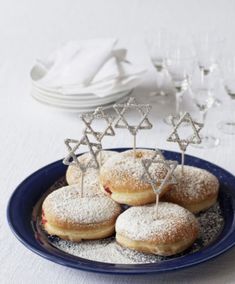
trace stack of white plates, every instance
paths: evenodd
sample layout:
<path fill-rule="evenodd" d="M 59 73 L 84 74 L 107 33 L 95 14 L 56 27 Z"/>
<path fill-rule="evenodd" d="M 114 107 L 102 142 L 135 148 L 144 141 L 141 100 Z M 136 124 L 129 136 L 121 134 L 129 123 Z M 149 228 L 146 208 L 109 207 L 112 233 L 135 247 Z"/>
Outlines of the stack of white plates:
<path fill-rule="evenodd" d="M 95 90 L 89 93 L 77 92 L 73 90 L 58 88 L 50 88 L 43 86 L 37 82 L 45 75 L 45 71 L 40 64 L 36 64 L 32 69 L 30 75 L 31 75 L 32 89 L 32 97 L 41 103 L 66 111 L 73 112 L 85 112 L 94 111 L 97 107 L 101 106 L 105 108 L 111 108 L 115 102 L 120 102 L 125 101 L 134 88 L 139 84 L 141 80 L 140 76 L 130 81 L 126 84 L 122 84 L 116 88 L 111 91 L 107 90 L 105 96 L 102 97 L 97 95 Z"/>

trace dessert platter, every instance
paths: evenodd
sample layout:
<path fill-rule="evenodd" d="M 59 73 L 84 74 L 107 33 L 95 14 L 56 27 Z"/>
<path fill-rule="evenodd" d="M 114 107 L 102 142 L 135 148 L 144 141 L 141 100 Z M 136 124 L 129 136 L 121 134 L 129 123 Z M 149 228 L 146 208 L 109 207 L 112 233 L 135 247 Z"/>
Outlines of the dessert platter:
<path fill-rule="evenodd" d="M 53 163 L 35 172 L 18 186 L 9 201 L 7 212 L 8 222 L 15 236 L 28 248 L 42 257 L 62 265 L 84 270 L 104 273 L 127 274 L 155 273 L 185 268 L 208 260 L 223 253 L 235 244 L 235 189 L 235 177 L 220 167 L 198 158 L 184 154 L 190 144 L 200 143 L 200 131 L 203 125 L 194 121 L 187 112 L 177 121 L 172 117 L 173 130 L 166 141 L 178 143 L 181 153 L 162 150 L 136 147 L 136 138 L 139 131 L 151 129 L 152 125 L 148 118 L 150 106 L 137 103 L 134 98 L 130 98 L 127 103 L 113 105 L 118 117 L 107 115 L 102 108 L 98 108 L 92 113 L 83 114 L 81 118 L 85 125 L 82 139 L 66 139 L 65 143 L 68 153 L 64 159 Z M 108 136 L 114 136 L 119 128 L 127 129 L 133 137 L 133 148 L 102 149 L 102 141 Z M 126 114 L 131 109 L 137 110 L 141 117 L 137 125 L 132 125 L 128 122 Z M 184 123 L 192 128 L 193 134 L 186 138 L 180 137 L 178 130 Z M 94 127 L 94 120 L 105 120 L 106 126 L 103 131 L 97 131 Z M 88 152 L 80 152 L 81 147 L 87 147 Z"/>

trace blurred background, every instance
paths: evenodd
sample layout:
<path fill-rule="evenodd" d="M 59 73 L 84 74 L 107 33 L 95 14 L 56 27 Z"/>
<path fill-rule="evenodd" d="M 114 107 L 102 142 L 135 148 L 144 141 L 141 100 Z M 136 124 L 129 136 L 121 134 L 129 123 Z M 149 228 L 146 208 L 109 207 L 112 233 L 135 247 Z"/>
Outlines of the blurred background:
<path fill-rule="evenodd" d="M 214 47 L 217 51 L 229 47 L 233 52 L 235 28 L 233 21 L 235 10 L 235 2 L 231 0 L 220 1 L 216 0 L 197 1 L 179 0 L 140 1 L 136 0 L 121 1 L 108 0 L 90 1 L 67 1 L 63 0 L 53 1 L 1 1 L 0 18 L 0 32 L 1 36 L 0 57 L 0 102 L 1 106 L 0 119 L 1 123 L 11 124 L 5 126 L 16 131 L 27 129 L 36 133 L 35 128 L 39 132 L 52 136 L 52 127 L 56 137 L 65 137 L 73 135 L 78 121 L 65 113 L 61 113 L 45 107 L 32 99 L 31 92 L 30 71 L 37 59 L 46 57 L 63 43 L 73 40 L 96 38 L 107 38 L 114 37 L 118 39 L 118 46 L 128 48 L 128 59 L 147 71 L 142 77 L 142 82 L 136 89 L 134 93 L 141 99 L 149 101 L 154 107 L 154 116 L 155 122 L 164 118 L 171 112 L 175 110 L 175 102 L 172 102 L 172 108 L 168 110 L 169 104 L 154 96 L 154 92 L 161 91 L 162 78 L 156 78 L 160 73 L 154 67 L 154 63 L 151 53 L 151 42 L 148 48 L 148 38 L 154 41 L 162 30 L 169 34 L 173 45 L 167 43 L 174 52 L 176 48 L 175 42 L 181 37 L 181 43 L 187 42 L 189 38 L 194 39 L 197 35 L 197 42 L 205 43 L 204 39 L 209 32 L 213 37 L 211 43 L 212 48 L 210 55 L 214 53 Z M 230 102 L 223 85 L 221 73 L 213 78 L 213 85 L 216 102 L 220 107 L 212 107 L 210 113 L 224 111 L 220 101 Z M 172 94 L 170 100 L 175 100 L 174 91 L 174 83 L 172 86 L 172 77 L 169 73 L 170 68 L 166 68 L 168 73 L 165 84 L 170 86 Z M 197 101 L 188 103 L 189 109 L 194 108 L 198 114 Z M 218 131 L 216 124 L 208 122 L 213 132 Z M 61 121 L 71 127 L 64 127 L 61 134 Z M 196 90 L 199 83 L 197 82 L 190 88 Z M 166 126 L 160 123 L 159 130 Z M 18 119 L 5 119 L 13 116 Z M 200 53 L 197 53 L 197 65 Z M 164 143 L 160 141 L 160 146 L 164 147 Z M 61 148 L 57 153 L 62 155 Z M 184 49 L 179 51 L 184 55 Z M 197 71 L 200 77 L 200 67 Z M 20 128 L 18 117 L 21 121 Z M 159 50 L 158 46 L 155 50 Z"/>

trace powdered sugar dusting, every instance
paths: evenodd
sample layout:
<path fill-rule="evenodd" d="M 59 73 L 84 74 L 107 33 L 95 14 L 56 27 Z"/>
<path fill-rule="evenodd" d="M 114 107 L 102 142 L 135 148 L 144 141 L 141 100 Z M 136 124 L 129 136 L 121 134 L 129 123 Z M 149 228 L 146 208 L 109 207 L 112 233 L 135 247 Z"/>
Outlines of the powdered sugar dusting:
<path fill-rule="evenodd" d="M 181 166 L 178 166 L 174 172 L 174 174 L 179 184 L 175 186 L 163 196 L 166 201 L 168 197 L 173 197 L 179 200 L 186 200 L 190 201 L 191 200 L 198 201 L 203 200 L 207 197 L 218 192 L 219 187 L 219 183 L 216 177 L 212 174 L 205 170 L 198 168 L 190 166 L 184 166 L 184 175 L 181 174 Z"/>
<path fill-rule="evenodd" d="M 115 242 L 114 238 L 107 238 L 107 239 L 96 241 L 84 241 L 80 243 L 73 243 L 69 241 L 66 241 L 58 239 L 54 239 L 53 245 L 63 251 L 73 255 L 88 259 L 98 261 L 103 260 L 106 262 L 116 263 L 118 258 L 119 263 L 131 264 L 134 262 L 124 254 L 121 253 L 122 248 Z"/>
<path fill-rule="evenodd" d="M 116 222 L 116 232 L 129 238 L 133 240 L 147 240 L 156 239 L 156 238 L 160 241 L 169 241 L 170 239 L 175 240 L 176 237 L 181 238 L 186 238 L 190 228 L 198 228 L 198 225 L 194 215 L 187 210 L 175 204 L 164 202 L 160 202 L 158 206 L 158 217 L 159 218 L 155 219 L 155 204 L 153 205 L 133 207 L 127 210 L 119 216 Z"/>
<path fill-rule="evenodd" d="M 81 199 L 80 192 L 78 186 L 66 186 L 68 187 L 63 187 L 55 191 L 48 195 L 43 204 L 43 208 L 45 212 L 49 208 L 55 217 L 59 221 L 67 221 L 71 223 L 88 224 L 98 223 L 107 221 L 116 216 L 120 210 L 120 206 L 108 197 L 103 196 L 83 196 Z"/>
<path fill-rule="evenodd" d="M 67 170 L 66 174 L 66 178 L 69 185 L 77 184 L 80 183 L 81 179 L 81 170 L 75 165 L 70 165 Z M 99 182 L 98 177 L 99 171 L 95 169 L 91 168 L 90 170 L 85 173 L 84 182 L 84 187 L 87 185 L 94 188 L 95 190 L 95 187 L 99 188 Z M 101 163 L 104 164 L 109 158 L 120 155 L 118 153 L 114 151 L 104 151 L 104 150 L 100 152 L 99 153 L 97 158 L 100 163 L 100 154 L 101 156 Z M 77 159 L 83 164 L 85 164 L 89 161 L 91 157 L 90 153 L 86 153 L 82 155 Z M 97 193 L 101 193 L 100 190 L 99 192 L 95 192 Z"/>
<path fill-rule="evenodd" d="M 142 253 L 122 247 L 116 243 L 114 237 L 96 241 L 84 241 L 80 243 L 76 243 L 62 240 L 56 237 L 49 237 L 50 242 L 56 247 L 61 250 L 69 254 L 87 259 L 92 260 L 109 263 L 124 264 L 134 264 L 155 263 L 183 256 L 183 255 L 188 254 L 194 253 L 200 250 L 215 241 L 222 229 L 224 223 L 221 211 L 218 202 L 215 205 L 205 212 L 200 213 L 197 217 L 197 219 L 200 225 L 200 229 L 201 233 L 200 236 L 193 245 L 193 246 L 183 253 L 169 257 L 165 257 L 156 255 Z"/>
<path fill-rule="evenodd" d="M 133 191 L 134 190 L 142 189 L 142 186 L 147 185 L 141 179 L 144 172 L 143 165 L 142 167 L 141 160 L 143 159 L 152 158 L 155 153 L 153 150 L 141 149 L 136 149 L 136 158 L 134 158 L 133 150 L 124 151 L 117 156 L 113 157 L 106 162 L 101 168 L 101 172 L 100 173 L 103 179 L 114 182 L 116 181 L 123 184 L 131 182 Z M 149 170 L 152 176 L 157 176 L 160 178 L 164 178 L 167 172 L 166 168 L 161 164 L 152 164 Z"/>
<path fill-rule="evenodd" d="M 83 187 L 83 194 L 86 196 L 105 196 L 105 194 L 101 191 L 99 183 L 99 173 L 98 171 L 94 169 L 90 169 L 84 176 Z M 73 187 L 78 191 L 80 191 L 80 186 L 79 182 L 74 184 L 70 186 Z M 77 182 L 79 181 L 76 176 Z M 80 176 L 79 180 L 81 178 Z"/>

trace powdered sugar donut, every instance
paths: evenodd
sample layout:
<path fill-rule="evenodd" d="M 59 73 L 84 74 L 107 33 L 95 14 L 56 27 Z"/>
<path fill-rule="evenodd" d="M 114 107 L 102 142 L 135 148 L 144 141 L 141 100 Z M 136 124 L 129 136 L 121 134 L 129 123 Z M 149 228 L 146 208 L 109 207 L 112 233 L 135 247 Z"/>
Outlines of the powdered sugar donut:
<path fill-rule="evenodd" d="M 207 171 L 202 169 L 190 166 L 184 165 L 184 175 L 182 175 L 181 170 L 181 166 L 178 166 L 174 172 L 175 177 L 177 178 L 178 184 L 173 186 L 171 185 L 172 189 L 167 192 L 163 197 L 163 200 L 166 201 L 176 203 L 186 208 L 191 212 L 196 213 L 207 209 L 215 204 L 218 196 L 219 186 L 219 181 L 214 175 Z"/>
<path fill-rule="evenodd" d="M 199 233 L 199 225 L 194 215 L 187 210 L 175 204 L 160 202 L 158 210 L 158 218 L 155 220 L 155 204 L 144 206 L 133 207 L 128 209 L 117 218 L 115 229 L 116 227 L 116 240 L 122 246 L 142 252 L 155 254 L 165 256 L 173 255 L 181 252 L 190 247 L 197 238 Z"/>
<path fill-rule="evenodd" d="M 45 229 L 49 234 L 56 235 L 64 239 L 74 241 L 79 241 L 83 239 L 98 239 L 107 237 L 113 234 L 116 218 L 120 214 L 121 210 L 120 206 L 111 199 L 105 196 L 89 196 L 85 195 L 81 198 L 78 186 L 63 187 L 49 194 L 44 201 L 42 207 L 42 223 Z"/>
<path fill-rule="evenodd" d="M 122 204 L 133 205 L 142 205 L 154 202 L 156 197 L 151 185 L 142 181 L 141 178 L 144 172 L 144 170 L 141 161 L 143 159 L 152 158 L 155 153 L 154 151 L 145 149 L 136 149 L 136 158 L 134 158 L 133 150 L 129 150 L 121 153 L 117 156 L 112 157 L 108 161 L 104 163 L 100 170 L 100 183 L 101 189 L 105 191 L 111 198 L 117 202 Z M 160 178 L 164 178 L 167 172 L 166 168 L 161 164 L 154 164 L 151 168 L 152 174 Z M 166 186 L 162 194 L 170 187 Z"/>
<path fill-rule="evenodd" d="M 83 193 L 88 196 L 105 196 L 105 194 L 104 192 L 100 190 L 99 179 L 99 171 L 95 169 L 88 169 L 90 170 L 86 172 L 84 176 L 83 183 Z M 72 178 L 75 178 L 76 179 L 78 183 L 73 184 L 69 185 L 69 186 L 77 188 L 77 189 L 80 188 L 81 178 L 79 169 L 76 168 L 76 175 Z"/>
<path fill-rule="evenodd" d="M 81 173 L 80 169 L 76 166 L 74 165 L 70 165 L 67 170 L 66 173 L 66 180 L 69 185 L 78 184 L 80 183 L 81 179 Z M 89 171 L 85 174 L 84 179 L 84 183 L 85 181 L 88 185 L 91 181 L 93 184 L 97 184 L 99 188 L 98 173 L 98 171 L 94 169 L 89 169 Z M 111 157 L 118 155 L 118 153 L 113 151 L 109 151 L 103 150 L 101 153 L 102 164 L 104 163 Z M 81 163 L 87 163 L 91 157 L 90 154 L 91 153 L 85 153 L 78 158 Z M 100 154 L 98 154 L 98 161 L 100 158 Z"/>

